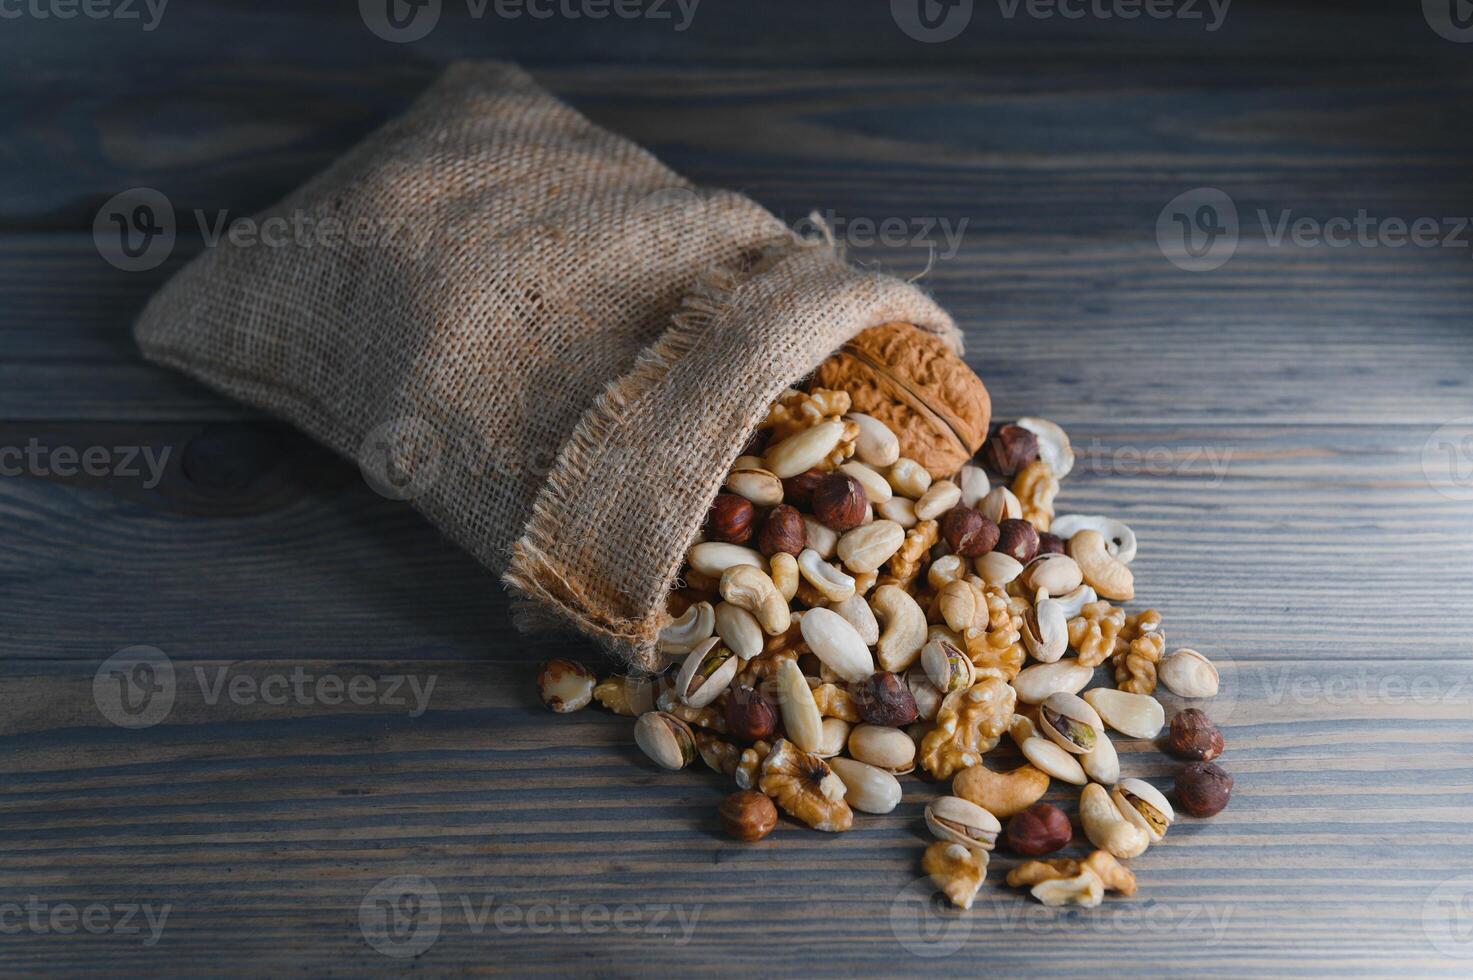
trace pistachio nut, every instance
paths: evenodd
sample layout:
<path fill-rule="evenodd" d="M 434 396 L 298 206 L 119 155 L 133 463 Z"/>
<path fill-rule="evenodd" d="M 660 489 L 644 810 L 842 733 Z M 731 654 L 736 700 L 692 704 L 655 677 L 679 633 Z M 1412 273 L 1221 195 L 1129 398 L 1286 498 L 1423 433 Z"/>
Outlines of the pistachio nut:
<path fill-rule="evenodd" d="M 1096 711 L 1105 724 L 1123 734 L 1140 739 L 1154 739 L 1165 724 L 1164 709 L 1156 699 L 1148 695 L 1136 694 L 1109 688 L 1097 688 L 1086 692 L 1083 697 Z"/>
<path fill-rule="evenodd" d="M 1187 698 L 1210 698 L 1218 694 L 1219 678 L 1217 669 L 1206 656 L 1191 648 L 1182 648 L 1163 658 L 1158 668 L 1159 679 L 1168 689 L 1179 696 Z"/>
<path fill-rule="evenodd" d="M 699 644 L 711 637 L 715 623 L 713 608 L 709 602 L 702 601 L 692 605 L 682 614 L 659 632 L 656 643 L 659 652 L 668 656 L 682 656 L 687 654 Z"/>
<path fill-rule="evenodd" d="M 914 511 L 914 500 L 896 495 L 874 505 L 875 514 L 880 518 L 895 522 L 907 531 L 915 526 L 920 522 Z"/>
<path fill-rule="evenodd" d="M 1148 834 L 1134 823 L 1128 821 L 1102 785 L 1090 782 L 1081 793 L 1079 811 L 1080 823 L 1088 839 L 1096 846 L 1121 859 L 1129 859 L 1143 853 L 1151 843 Z"/>
<path fill-rule="evenodd" d="M 1075 757 L 1051 741 L 1038 737 L 1026 739 L 1021 748 L 1022 753 L 1029 763 L 1051 776 L 1076 785 L 1083 785 L 1089 781 L 1086 774 Z"/>
<path fill-rule="evenodd" d="M 856 594 L 829 607 L 852 626 L 867 646 L 874 646 L 879 640 L 879 625 L 867 601 L 863 596 Z"/>
<path fill-rule="evenodd" d="M 979 604 L 985 617 L 985 602 L 979 602 L 979 592 L 966 579 L 958 578 L 945 584 L 938 592 L 936 602 L 942 617 L 948 627 L 960 633 L 978 624 Z"/>
<path fill-rule="evenodd" d="M 799 555 L 797 561 L 799 570 L 803 578 L 819 592 L 829 602 L 838 603 L 855 596 L 855 583 L 854 578 L 824 561 L 817 552 L 811 549 L 804 549 Z"/>
<path fill-rule="evenodd" d="M 839 466 L 837 471 L 852 477 L 863 489 L 865 497 L 870 504 L 876 506 L 893 498 L 893 491 L 889 484 L 879 472 L 862 462 L 852 460 Z"/>
<path fill-rule="evenodd" d="M 665 769 L 678 770 L 690 764 L 696 758 L 697 752 L 693 732 L 687 724 L 669 713 L 661 711 L 650 711 L 639 716 L 634 727 L 636 745 L 653 761 Z"/>
<path fill-rule="evenodd" d="M 1075 533 L 1068 541 L 1068 555 L 1076 561 L 1082 573 L 1084 582 L 1093 587 L 1101 598 L 1117 601 L 1127 601 L 1134 598 L 1133 576 L 1129 567 L 1108 553 L 1103 536 L 1097 531 L 1085 529 Z"/>
<path fill-rule="evenodd" d="M 1024 587 L 1035 594 L 1046 590 L 1049 595 L 1062 597 L 1078 589 L 1083 581 L 1083 573 L 1077 562 L 1066 554 L 1048 552 L 1036 556 L 1023 567 L 1019 580 Z"/>
<path fill-rule="evenodd" d="M 958 475 L 957 482 L 961 490 L 961 503 L 965 506 L 975 508 L 990 490 L 990 483 L 986 472 L 980 467 L 970 464 L 966 464 L 961 469 Z"/>
<path fill-rule="evenodd" d="M 875 671 L 874 659 L 863 639 L 851 624 L 833 610 L 820 607 L 806 611 L 800 621 L 801 635 L 815 656 L 843 680 L 849 682 L 862 681 Z"/>
<path fill-rule="evenodd" d="M 872 814 L 885 814 L 893 811 L 902 798 L 902 788 L 895 776 L 879 768 L 848 758 L 836 757 L 828 760 L 830 766 L 843 782 L 846 788 L 845 800 L 853 809 Z"/>
<path fill-rule="evenodd" d="M 810 514 L 802 514 L 805 531 L 805 542 L 807 547 L 817 552 L 820 557 L 826 560 L 835 557 L 837 549 L 838 533 L 820 522 Z"/>
<path fill-rule="evenodd" d="M 1041 591 L 1039 599 L 1026 611 L 1021 635 L 1025 645 L 1034 658 L 1043 663 L 1053 663 L 1058 661 L 1068 649 L 1068 620 L 1062 603 L 1050 598 L 1046 591 Z"/>
<path fill-rule="evenodd" d="M 845 424 L 837 419 L 831 419 L 801 431 L 768 448 L 764 459 L 766 468 L 782 479 L 793 477 L 817 466 L 830 456 L 838 446 L 844 434 Z"/>
<path fill-rule="evenodd" d="M 886 470 L 885 475 L 895 494 L 914 500 L 921 498 L 930 486 L 932 479 L 929 472 L 915 460 L 905 457 L 900 457 Z"/>
<path fill-rule="evenodd" d="M 717 542 L 703 542 L 692 546 L 687 553 L 687 562 L 696 572 L 713 579 L 719 579 L 727 569 L 737 565 L 747 565 L 761 570 L 767 567 L 766 559 L 756 550 L 739 545 Z"/>
<path fill-rule="evenodd" d="M 764 634 L 756 618 L 748 611 L 724 601 L 714 607 L 714 630 L 721 640 L 742 661 L 750 660 L 762 652 L 765 642 Z"/>
<path fill-rule="evenodd" d="M 931 684 L 943 695 L 970 688 L 975 681 L 975 668 L 971 661 L 959 647 L 944 637 L 934 637 L 925 644 L 921 651 L 920 664 Z"/>
<path fill-rule="evenodd" d="M 1089 683 L 1094 674 L 1093 668 L 1079 664 L 1077 659 L 1070 658 L 1051 663 L 1033 665 L 1022 670 L 1012 682 L 1020 700 L 1029 704 L 1041 704 L 1050 695 L 1058 692 L 1077 693 Z"/>
<path fill-rule="evenodd" d="M 881 668 L 896 673 L 904 672 L 916 661 L 927 638 L 927 625 L 925 613 L 908 592 L 898 585 L 886 584 L 877 588 L 869 601 L 872 610 L 883 627 L 876 645 L 876 658 Z"/>
<path fill-rule="evenodd" d="M 885 520 L 877 520 L 844 533 L 838 540 L 837 553 L 846 568 L 855 573 L 874 571 L 896 554 L 905 541 L 906 531 L 896 522 Z"/>
<path fill-rule="evenodd" d="M 992 488 L 977 506 L 986 517 L 999 524 L 1005 520 L 1022 518 L 1021 503 L 1015 494 L 1005 486 L 998 486 Z"/>
<path fill-rule="evenodd" d="M 884 468 L 894 464 L 899 457 L 900 448 L 898 438 L 886 423 L 867 414 L 852 412 L 844 416 L 845 420 L 855 423 L 858 428 L 858 434 L 855 441 L 855 452 L 857 457 L 866 464 L 873 467 Z"/>
<path fill-rule="evenodd" d="M 1049 696 L 1041 706 L 1038 726 L 1044 735 L 1071 754 L 1083 755 L 1093 750 L 1105 736 L 1102 723 L 1096 711 L 1084 700 L 1072 694 L 1058 692 Z"/>
<path fill-rule="evenodd" d="M 772 637 L 787 631 L 791 621 L 791 614 L 788 605 L 771 578 L 762 568 L 742 564 L 729 567 L 720 575 L 719 590 L 722 598 L 733 605 L 751 612 L 765 633 Z"/>
<path fill-rule="evenodd" d="M 934 481 L 916 502 L 914 510 L 918 520 L 934 520 L 959 503 L 961 498 L 961 490 L 953 481 L 943 479 Z"/>
<path fill-rule="evenodd" d="M 925 808 L 924 817 L 927 827 L 936 839 L 960 844 L 974 850 L 983 851 L 993 850 L 1002 827 L 998 819 L 982 807 L 968 800 L 955 796 L 944 796 L 933 801 Z"/>
<path fill-rule="evenodd" d="M 841 719 L 832 717 L 822 718 L 820 729 L 820 740 L 819 747 L 812 753 L 821 758 L 828 759 L 838 755 L 845 750 L 847 740 L 851 730 L 851 724 Z"/>
<path fill-rule="evenodd" d="M 756 506 L 765 507 L 775 506 L 783 501 L 784 490 L 781 479 L 771 471 L 758 467 L 733 468 L 724 484 L 727 490 L 748 500 Z"/>
<path fill-rule="evenodd" d="M 688 654 L 677 676 L 675 691 L 679 700 L 691 708 L 702 708 L 714 701 L 730 684 L 741 663 L 740 659 L 716 637 L 711 637 L 700 644 Z"/>
<path fill-rule="evenodd" d="M 1024 565 L 1009 555 L 994 550 L 975 559 L 974 564 L 977 573 L 987 586 L 1004 586 L 1018 578 L 1024 569 Z"/>
<path fill-rule="evenodd" d="M 1111 797 L 1121 814 L 1129 821 L 1145 832 L 1153 843 L 1160 841 L 1175 818 L 1173 809 L 1165 797 L 1154 786 L 1139 779 L 1129 778 L 1120 781 L 1111 792 Z"/>
<path fill-rule="evenodd" d="M 1107 785 L 1114 784 L 1120 777 L 1120 767 L 1118 755 L 1108 734 L 1101 731 L 1101 735 L 1092 750 L 1080 756 L 1080 762 L 1087 775 L 1094 781 Z"/>
<path fill-rule="evenodd" d="M 1049 420 L 1035 417 L 1024 417 L 1016 420 L 1014 424 L 1033 433 L 1037 437 L 1038 455 L 1048 466 L 1055 479 L 1062 479 L 1070 473 L 1074 464 L 1074 456 L 1068 436 L 1057 424 Z"/>
<path fill-rule="evenodd" d="M 780 663 L 777 673 L 778 701 L 785 731 L 789 739 L 800 749 L 806 752 L 815 752 L 823 745 L 822 718 L 811 689 L 796 661 L 785 660 Z"/>
<path fill-rule="evenodd" d="M 1124 522 L 1097 515 L 1070 515 L 1055 516 L 1051 526 L 1051 532 L 1068 541 L 1080 530 L 1095 530 L 1103 536 L 1106 551 L 1122 563 L 1129 565 L 1137 553 L 1137 541 L 1134 533 Z"/>
<path fill-rule="evenodd" d="M 849 755 L 854 759 L 894 774 L 902 774 L 913 770 L 916 752 L 916 745 L 907 733 L 900 729 L 870 724 L 859 724 L 851 730 L 848 741 Z"/>
<path fill-rule="evenodd" d="M 908 687 L 916 703 L 919 719 L 927 722 L 934 721 L 945 695 L 932 684 L 922 665 L 917 665 L 909 669 L 904 675 Z"/>

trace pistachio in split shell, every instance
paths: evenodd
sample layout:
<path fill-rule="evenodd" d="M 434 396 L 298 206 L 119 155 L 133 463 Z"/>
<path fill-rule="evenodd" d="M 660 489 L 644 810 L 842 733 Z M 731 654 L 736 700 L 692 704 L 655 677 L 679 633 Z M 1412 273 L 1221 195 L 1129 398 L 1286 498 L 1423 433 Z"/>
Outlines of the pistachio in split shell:
<path fill-rule="evenodd" d="M 925 822 L 932 835 L 938 840 L 958 843 L 974 850 L 992 851 L 1003 828 L 997 818 L 982 807 L 968 800 L 954 796 L 944 796 L 933 801 L 925 808 L 924 815 Z"/>
<path fill-rule="evenodd" d="M 831 769 L 843 782 L 846 788 L 845 800 L 853 809 L 872 814 L 883 814 L 892 812 L 902 799 L 902 788 L 895 776 L 874 766 L 848 758 L 836 757 L 828 760 Z"/>
<path fill-rule="evenodd" d="M 1094 845 L 1121 859 L 1128 859 L 1143 853 L 1151 842 L 1147 833 L 1125 817 L 1105 789 L 1097 783 L 1088 783 L 1081 794 L 1079 811 L 1081 823 L 1087 837 Z"/>
<path fill-rule="evenodd" d="M 693 732 L 687 724 L 668 712 L 660 711 L 651 711 L 643 714 L 637 719 L 634 728 L 636 745 L 656 764 L 669 770 L 679 770 L 690 764 L 695 758 L 697 753 Z"/>
<path fill-rule="evenodd" d="M 1088 779 L 1082 767 L 1075 757 L 1051 741 L 1040 737 L 1027 738 L 1021 747 L 1022 753 L 1029 763 L 1050 776 L 1077 785 L 1085 785 Z"/>
<path fill-rule="evenodd" d="M 920 662 L 928 680 L 942 696 L 971 687 L 975 679 L 975 668 L 971 661 L 959 647 L 944 637 L 934 636 L 922 647 Z"/>
<path fill-rule="evenodd" d="M 1084 693 L 1083 697 L 1095 710 L 1106 725 L 1126 735 L 1141 739 L 1153 739 L 1158 735 L 1165 723 L 1164 708 L 1150 695 L 1136 694 L 1109 688 L 1096 688 Z"/>
<path fill-rule="evenodd" d="M 1025 612 L 1023 628 L 1021 634 L 1026 647 L 1034 658 L 1042 663 L 1056 663 L 1068 649 L 1068 619 L 1063 603 L 1050 598 L 1046 591 L 1039 591 L 1040 598 Z"/>
<path fill-rule="evenodd" d="M 1160 842 L 1174 818 L 1174 813 L 1168 801 L 1155 787 L 1139 779 L 1130 778 L 1119 781 L 1110 795 L 1123 816 L 1146 833 L 1152 842 Z"/>
<path fill-rule="evenodd" d="M 558 713 L 568 713 L 580 710 L 591 702 L 597 681 L 595 675 L 581 663 L 565 659 L 550 659 L 541 666 L 538 676 L 538 686 L 540 698 L 545 706 Z"/>
<path fill-rule="evenodd" d="M 725 487 L 730 493 L 741 496 L 755 505 L 766 507 L 774 506 L 782 502 L 784 489 L 782 481 L 772 472 L 756 466 L 745 466 L 733 469 L 728 475 Z"/>
<path fill-rule="evenodd" d="M 1159 678 L 1171 692 L 1186 698 L 1210 698 L 1218 694 L 1219 682 L 1218 671 L 1208 658 L 1194 649 L 1182 648 L 1163 658 L 1158 669 Z"/>
<path fill-rule="evenodd" d="M 1115 783 L 1120 778 L 1120 766 L 1118 754 L 1108 734 L 1101 730 L 1101 736 L 1092 750 L 1080 756 L 1081 766 L 1092 780 L 1107 785 Z"/>
<path fill-rule="evenodd" d="M 1024 570 L 1024 566 L 1014 558 L 1001 552 L 994 551 L 975 559 L 974 566 L 979 577 L 989 586 L 1004 586 L 1017 579 Z"/>
<path fill-rule="evenodd" d="M 676 695 L 681 702 L 692 708 L 702 708 L 714 701 L 730 684 L 740 666 L 740 659 L 716 637 L 709 637 L 688 654 L 676 679 Z"/>
<path fill-rule="evenodd" d="M 1072 694 L 1059 692 L 1049 696 L 1042 704 L 1039 716 L 1039 728 L 1045 736 L 1071 754 L 1083 755 L 1095 749 L 1101 739 L 1105 738 L 1102 721 L 1097 713 L 1086 701 Z"/>
<path fill-rule="evenodd" d="M 931 683 L 922 666 L 916 665 L 905 672 L 905 680 L 916 704 L 918 719 L 929 722 L 935 720 L 945 695 Z"/>

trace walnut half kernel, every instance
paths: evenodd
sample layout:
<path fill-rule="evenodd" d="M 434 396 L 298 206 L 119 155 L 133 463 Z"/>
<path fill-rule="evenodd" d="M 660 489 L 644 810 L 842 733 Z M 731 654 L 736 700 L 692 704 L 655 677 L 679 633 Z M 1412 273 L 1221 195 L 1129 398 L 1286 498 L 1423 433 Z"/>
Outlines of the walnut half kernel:
<path fill-rule="evenodd" d="M 853 813 L 845 800 L 846 786 L 823 759 L 801 750 L 785 739 L 780 739 L 762 764 L 759 789 L 774 799 L 784 811 L 817 830 L 828 832 L 842 832 L 851 828 Z"/>

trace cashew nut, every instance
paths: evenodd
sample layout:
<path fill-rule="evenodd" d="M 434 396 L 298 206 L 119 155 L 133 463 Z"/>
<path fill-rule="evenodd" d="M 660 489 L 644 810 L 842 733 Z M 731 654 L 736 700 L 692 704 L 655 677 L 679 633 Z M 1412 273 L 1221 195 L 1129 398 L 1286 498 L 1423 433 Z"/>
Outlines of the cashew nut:
<path fill-rule="evenodd" d="M 1056 516 L 1051 525 L 1051 532 L 1064 539 L 1070 539 L 1081 530 L 1095 530 L 1105 538 L 1105 546 L 1108 553 L 1124 564 L 1132 563 L 1138 549 L 1136 536 L 1129 526 L 1120 521 L 1098 515 L 1071 515 Z"/>
<path fill-rule="evenodd" d="M 855 595 L 855 583 L 854 578 L 824 561 L 815 550 L 805 548 L 797 557 L 797 566 L 803 578 L 822 594 L 827 601 L 839 604 Z"/>
<path fill-rule="evenodd" d="M 702 601 L 691 606 L 684 613 L 660 631 L 657 637 L 657 648 L 660 653 L 673 656 L 684 656 L 703 641 L 711 637 L 715 624 L 713 608 L 710 603 Z"/>
<path fill-rule="evenodd" d="M 1102 785 L 1091 782 L 1082 791 L 1080 799 L 1080 821 L 1086 835 L 1093 844 L 1118 858 L 1125 859 L 1136 857 L 1148 848 L 1150 840 L 1146 832 L 1127 820 L 1121 813 Z"/>
<path fill-rule="evenodd" d="M 1058 602 L 1062 608 L 1066 617 L 1071 619 L 1079 615 L 1085 605 L 1098 601 L 1098 597 L 1094 589 L 1086 585 L 1082 585 L 1067 594 L 1058 596 L 1052 600 Z"/>
<path fill-rule="evenodd" d="M 796 594 L 799 586 L 799 567 L 796 559 L 788 552 L 776 552 L 769 559 L 770 577 L 785 601 L 790 602 Z"/>
<path fill-rule="evenodd" d="M 1041 798 L 1049 788 L 1050 780 L 1047 774 L 1030 764 L 1026 763 L 1010 771 L 1000 772 L 990 770 L 983 764 L 970 767 L 957 774 L 953 782 L 953 793 L 982 807 L 1000 819 L 1006 819 L 1026 809 Z"/>
<path fill-rule="evenodd" d="M 897 585 L 888 584 L 878 588 L 869 601 L 872 610 L 883 626 L 876 648 L 877 659 L 881 669 L 897 673 L 902 672 L 914 663 L 926 641 L 927 623 L 923 610 L 905 590 Z"/>
<path fill-rule="evenodd" d="M 739 563 L 729 568 L 721 574 L 719 592 L 726 601 L 753 614 L 764 631 L 772 637 L 787 631 L 791 619 L 789 607 L 771 578 L 759 568 Z"/>
<path fill-rule="evenodd" d="M 1069 474 L 1074 464 L 1074 456 L 1068 436 L 1056 423 L 1042 418 L 1024 417 L 1016 420 L 1015 424 L 1033 433 L 1037 437 L 1039 456 L 1049 467 L 1055 477 L 1061 479 Z"/>
<path fill-rule="evenodd" d="M 1093 587 L 1101 598 L 1125 602 L 1134 598 L 1133 576 L 1128 566 L 1109 554 L 1106 548 L 1104 537 L 1097 531 L 1086 529 L 1077 532 L 1069 539 L 1068 552 L 1080 567 L 1085 583 Z"/>

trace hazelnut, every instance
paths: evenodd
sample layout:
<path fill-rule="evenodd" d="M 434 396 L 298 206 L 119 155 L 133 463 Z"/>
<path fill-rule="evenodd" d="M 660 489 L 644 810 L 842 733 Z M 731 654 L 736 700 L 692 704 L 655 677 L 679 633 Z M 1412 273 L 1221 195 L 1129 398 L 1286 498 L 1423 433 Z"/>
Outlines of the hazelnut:
<path fill-rule="evenodd" d="M 1178 771 L 1175 780 L 1175 794 L 1181 810 L 1194 817 L 1212 817 L 1225 808 L 1229 801 L 1234 782 L 1233 777 L 1215 763 L 1201 761 L 1187 764 Z"/>
<path fill-rule="evenodd" d="M 727 833 L 737 839 L 750 842 L 760 840 L 772 831 L 777 821 L 777 811 L 771 799 L 763 793 L 753 790 L 743 790 L 731 794 L 724 800 L 719 809 L 720 818 Z"/>
<path fill-rule="evenodd" d="M 986 465 L 1000 475 L 1010 477 L 1026 464 L 1038 457 L 1038 439 L 1033 432 L 1013 424 L 1007 424 L 998 428 L 989 439 L 984 448 L 983 454 Z"/>
<path fill-rule="evenodd" d="M 760 691 L 747 687 L 732 689 L 725 706 L 725 718 L 730 735 L 737 740 L 751 742 L 768 738 L 774 733 L 777 723 L 777 711 L 770 699 Z"/>
<path fill-rule="evenodd" d="M 784 496 L 786 502 L 799 506 L 809 506 L 815 489 L 828 473 L 815 469 L 811 469 L 797 475 L 783 480 Z"/>
<path fill-rule="evenodd" d="M 833 472 L 825 475 L 814 488 L 811 499 L 811 508 L 814 516 L 827 527 L 841 533 L 854 529 L 864 522 L 868 500 L 861 484 L 854 478 L 845 473 Z"/>
<path fill-rule="evenodd" d="M 768 514 L 757 536 L 757 548 L 763 555 L 769 557 L 781 551 L 795 556 L 802 552 L 806 545 L 806 531 L 802 516 L 796 508 L 786 504 L 775 506 Z"/>
<path fill-rule="evenodd" d="M 1038 554 L 1066 554 L 1066 542 L 1060 536 L 1047 532 L 1041 532 L 1038 536 Z"/>
<path fill-rule="evenodd" d="M 723 492 L 717 495 L 708 513 L 705 532 L 709 540 L 735 544 L 745 543 L 751 537 L 754 509 L 751 502 L 737 494 Z"/>
<path fill-rule="evenodd" d="M 996 545 L 999 534 L 998 526 L 978 509 L 959 504 L 943 514 L 940 523 L 940 532 L 954 554 L 969 558 L 978 557 L 991 551 Z"/>
<path fill-rule="evenodd" d="M 1024 519 L 1012 518 L 1001 521 L 998 526 L 998 538 L 993 550 L 1003 553 L 1025 565 L 1037 555 L 1039 544 L 1039 535 L 1031 523 Z"/>
<path fill-rule="evenodd" d="M 852 693 L 857 708 L 862 718 L 870 724 L 893 727 L 903 727 L 917 720 L 919 712 L 915 699 L 908 685 L 896 674 L 886 671 L 878 671 L 856 685 Z"/>
<path fill-rule="evenodd" d="M 1066 846 L 1073 837 L 1073 828 L 1067 816 L 1055 805 L 1039 802 L 1014 815 L 1008 822 L 1006 830 L 1006 843 L 1018 855 L 1034 857 L 1054 852 Z"/>
<path fill-rule="evenodd" d="M 1201 709 L 1191 708 L 1179 712 L 1172 719 L 1167 746 L 1169 752 L 1182 758 L 1203 761 L 1210 761 L 1220 756 L 1224 748 L 1224 739 L 1221 732 Z"/>

